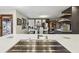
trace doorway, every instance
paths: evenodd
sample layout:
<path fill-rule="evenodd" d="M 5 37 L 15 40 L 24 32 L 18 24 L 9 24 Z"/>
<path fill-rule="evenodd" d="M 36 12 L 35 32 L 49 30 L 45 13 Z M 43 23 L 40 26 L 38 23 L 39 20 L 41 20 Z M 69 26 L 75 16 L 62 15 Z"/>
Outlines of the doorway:
<path fill-rule="evenodd" d="M 7 34 L 12 34 L 13 32 L 13 22 L 12 17 L 13 19 L 12 15 L 0 15 L 0 36 L 9 35 Z"/>

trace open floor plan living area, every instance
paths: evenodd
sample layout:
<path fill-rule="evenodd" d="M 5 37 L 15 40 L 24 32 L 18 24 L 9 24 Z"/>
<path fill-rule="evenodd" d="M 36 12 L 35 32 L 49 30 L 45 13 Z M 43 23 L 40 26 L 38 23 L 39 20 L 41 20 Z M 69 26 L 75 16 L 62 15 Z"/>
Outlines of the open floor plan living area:
<path fill-rule="evenodd" d="M 78 48 L 79 44 L 79 6 L 0 6 L 0 53 L 79 53 L 79 46 Z"/>

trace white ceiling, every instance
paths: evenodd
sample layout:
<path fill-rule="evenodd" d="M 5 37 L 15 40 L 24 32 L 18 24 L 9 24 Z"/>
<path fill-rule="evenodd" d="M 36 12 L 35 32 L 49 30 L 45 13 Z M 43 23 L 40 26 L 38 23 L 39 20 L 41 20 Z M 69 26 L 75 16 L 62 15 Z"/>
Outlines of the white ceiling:
<path fill-rule="evenodd" d="M 70 6 L 0 6 L 0 9 L 16 9 L 17 10 L 26 16 L 28 16 L 30 18 L 37 18 L 42 15 L 47 15 L 49 19 L 50 18 L 56 18 L 60 16 L 61 16 L 61 12 L 69 7 Z"/>

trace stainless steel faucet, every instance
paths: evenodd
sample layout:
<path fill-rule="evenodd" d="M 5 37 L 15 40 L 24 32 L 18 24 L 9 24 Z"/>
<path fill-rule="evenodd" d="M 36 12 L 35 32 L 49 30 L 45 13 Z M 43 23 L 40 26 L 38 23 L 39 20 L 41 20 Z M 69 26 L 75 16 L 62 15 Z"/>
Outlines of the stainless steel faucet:
<path fill-rule="evenodd" d="M 38 34 L 37 37 L 38 40 L 40 38 L 38 37 L 43 37 L 43 35 Z"/>

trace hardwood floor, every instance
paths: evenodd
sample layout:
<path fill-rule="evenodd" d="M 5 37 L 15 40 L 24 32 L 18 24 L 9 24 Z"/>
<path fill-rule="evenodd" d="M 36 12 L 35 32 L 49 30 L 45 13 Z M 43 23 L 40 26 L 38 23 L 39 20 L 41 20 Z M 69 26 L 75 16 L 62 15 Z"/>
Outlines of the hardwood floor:
<path fill-rule="evenodd" d="M 33 53 L 31 52 L 38 53 L 70 53 L 70 51 L 69 51 L 59 43 L 55 40 L 50 40 L 52 41 L 46 40 L 47 41 L 43 40 L 35 40 L 37 41 L 29 40 L 22 40 L 20 41 L 10 49 L 6 52 L 10 53 L 14 53 L 12 52 L 16 53 L 17 51 L 17 53 L 21 52 L 19 53 L 26 52 L 24 53 L 28 52 Z"/>

